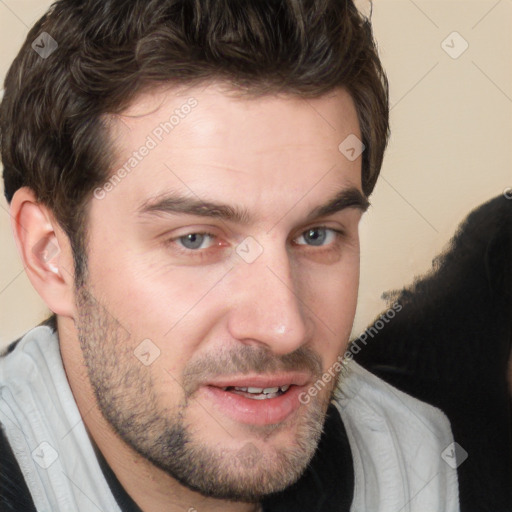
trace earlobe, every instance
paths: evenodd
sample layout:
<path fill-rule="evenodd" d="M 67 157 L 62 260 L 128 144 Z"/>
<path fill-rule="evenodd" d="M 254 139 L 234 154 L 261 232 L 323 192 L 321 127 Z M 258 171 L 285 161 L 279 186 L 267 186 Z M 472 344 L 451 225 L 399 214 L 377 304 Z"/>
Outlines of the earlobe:
<path fill-rule="evenodd" d="M 30 188 L 22 187 L 15 193 L 10 206 L 11 220 L 14 237 L 28 277 L 34 287 L 50 309 L 59 315 L 68 316 L 73 316 L 74 306 L 74 299 L 73 288 L 74 284 L 72 258 L 68 239 L 47 207 L 39 202 Z"/>

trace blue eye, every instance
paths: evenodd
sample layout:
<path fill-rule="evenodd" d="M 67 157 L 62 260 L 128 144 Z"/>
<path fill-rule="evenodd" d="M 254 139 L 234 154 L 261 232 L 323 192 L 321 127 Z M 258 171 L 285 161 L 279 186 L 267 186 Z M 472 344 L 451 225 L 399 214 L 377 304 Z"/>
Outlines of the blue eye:
<path fill-rule="evenodd" d="M 343 235 L 340 231 L 324 227 L 315 227 L 305 231 L 293 241 L 299 245 L 306 245 L 316 247 L 326 246 L 335 242 L 337 237 Z M 208 249 L 214 245 L 215 235 L 208 233 L 195 232 L 197 233 L 191 233 L 175 238 L 174 241 L 183 248 L 189 251 L 198 251 Z"/>
<path fill-rule="evenodd" d="M 299 245 L 303 245 L 320 246 L 327 245 L 331 243 L 335 240 L 337 234 L 335 230 L 327 228 L 318 227 L 316 228 L 309 229 L 301 234 L 296 240 Z"/>
<path fill-rule="evenodd" d="M 206 233 L 191 233 L 186 235 L 182 236 L 177 239 L 184 248 L 192 250 L 202 249 L 206 248 L 210 246 L 214 236 Z M 209 241 L 209 244 L 205 247 L 202 245 Z"/>

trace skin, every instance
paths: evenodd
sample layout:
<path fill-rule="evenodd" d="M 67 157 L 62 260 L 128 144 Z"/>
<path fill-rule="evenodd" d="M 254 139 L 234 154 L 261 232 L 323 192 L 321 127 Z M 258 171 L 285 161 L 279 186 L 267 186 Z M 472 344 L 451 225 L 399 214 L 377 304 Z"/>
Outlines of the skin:
<path fill-rule="evenodd" d="M 91 198 L 88 221 L 88 265 L 85 286 L 76 290 L 70 244 L 51 213 L 26 187 L 17 191 L 11 205 L 15 237 L 31 281 L 52 311 L 57 313 L 61 351 L 68 380 L 90 436 L 126 490 L 144 511 L 257 511 L 263 494 L 284 488 L 299 477 L 315 450 L 335 380 L 281 421 L 265 425 L 238 421 L 212 400 L 204 385 L 208 379 L 284 374 L 298 369 L 311 386 L 346 349 L 355 313 L 359 275 L 359 222 L 364 208 L 354 206 L 308 220 L 308 215 L 342 191 L 361 190 L 361 157 L 351 162 L 337 148 L 349 134 L 360 135 L 356 112 L 350 96 L 342 89 L 318 98 L 306 100 L 289 96 L 242 97 L 215 82 L 203 88 L 163 89 L 139 96 L 128 110 L 111 121 L 111 133 L 116 146 L 117 169 L 146 141 L 149 134 L 192 96 L 198 105 L 103 198 Z M 221 202 L 246 212 L 243 220 L 157 211 L 141 212 L 167 195 L 179 194 L 203 201 Z M 59 249 L 49 262 L 30 250 L 44 239 Z M 185 234 L 210 232 L 197 249 L 184 245 Z M 206 462 L 195 474 L 176 475 L 175 458 L 185 467 Z M 145 366 L 135 355 L 143 339 L 150 352 L 152 363 Z M 166 444 L 179 434 L 188 437 L 186 447 Z M 247 262 L 235 249 L 248 248 L 255 261 Z M 307 236 L 308 229 L 326 227 Z M 321 245 L 311 241 L 325 235 Z M 241 244 L 251 236 L 251 246 Z"/>

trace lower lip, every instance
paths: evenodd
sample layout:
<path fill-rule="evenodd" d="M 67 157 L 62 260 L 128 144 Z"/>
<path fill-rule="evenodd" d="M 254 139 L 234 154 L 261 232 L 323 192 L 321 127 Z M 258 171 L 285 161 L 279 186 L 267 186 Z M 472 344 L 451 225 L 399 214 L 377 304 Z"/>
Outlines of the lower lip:
<path fill-rule="evenodd" d="M 201 388 L 206 394 L 206 398 L 214 402 L 215 410 L 220 409 L 222 412 L 236 421 L 247 424 L 256 425 L 263 425 L 276 424 L 282 422 L 298 410 L 301 404 L 298 397 L 305 386 L 292 386 L 283 394 L 278 397 L 260 400 L 252 399 L 212 386 L 206 386 Z"/>

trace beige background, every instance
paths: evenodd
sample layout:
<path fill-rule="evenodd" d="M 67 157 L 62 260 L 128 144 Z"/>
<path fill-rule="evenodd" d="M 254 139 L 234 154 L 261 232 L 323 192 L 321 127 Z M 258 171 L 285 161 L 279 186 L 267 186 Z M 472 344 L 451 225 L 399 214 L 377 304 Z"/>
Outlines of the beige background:
<path fill-rule="evenodd" d="M 372 198 L 373 205 L 362 224 L 362 257 L 360 299 L 354 332 L 360 331 L 386 306 L 380 297 L 383 291 L 400 287 L 428 269 L 432 259 L 444 246 L 460 221 L 472 208 L 512 186 L 512 0 L 377 0 L 374 5 L 373 22 L 383 61 L 390 80 L 392 136 L 379 183 Z M 0 347 L 19 335 L 47 316 L 47 309 L 32 289 L 15 250 L 10 228 L 8 208 L 3 197 L 0 201 Z M 51 4 L 47 0 L 0 0 L 0 77 L 2 81 L 29 28 Z M 367 4 L 363 0 L 358 3 L 367 11 Z M 458 56 L 467 43 L 468 49 Z"/>

